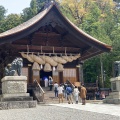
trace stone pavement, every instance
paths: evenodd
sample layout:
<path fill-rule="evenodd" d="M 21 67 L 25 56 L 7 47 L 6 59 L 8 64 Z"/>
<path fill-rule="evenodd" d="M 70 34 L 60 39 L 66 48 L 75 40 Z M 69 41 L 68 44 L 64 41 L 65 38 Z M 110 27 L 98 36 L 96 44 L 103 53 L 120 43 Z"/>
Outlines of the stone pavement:
<path fill-rule="evenodd" d="M 86 103 L 86 105 L 81 105 L 81 103 L 77 104 L 71 104 L 61 103 L 59 104 L 51 104 L 49 105 L 55 106 L 67 108 L 70 108 L 80 110 L 92 112 L 106 114 L 110 115 L 119 116 L 120 118 L 120 105 L 109 104 L 97 103 Z"/>
<path fill-rule="evenodd" d="M 120 107 L 119 105 L 115 105 L 99 104 L 95 104 L 87 103 L 86 105 L 76 104 L 70 104 L 64 103 L 62 104 L 51 104 L 37 105 L 37 107 L 35 108 L 30 108 L 18 109 L 0 110 L 0 120 L 120 120 Z"/>

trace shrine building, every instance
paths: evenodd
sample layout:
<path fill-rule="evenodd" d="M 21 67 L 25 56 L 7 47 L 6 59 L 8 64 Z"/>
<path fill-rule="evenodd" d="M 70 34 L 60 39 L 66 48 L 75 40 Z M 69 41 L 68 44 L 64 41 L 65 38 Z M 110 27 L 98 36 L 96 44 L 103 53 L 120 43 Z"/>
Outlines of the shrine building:
<path fill-rule="evenodd" d="M 4 68 L 13 61 L 16 57 L 20 57 L 23 58 L 23 64 L 22 75 L 23 75 L 27 76 L 28 80 L 27 81 L 28 84 L 32 84 L 35 78 L 42 86 L 44 86 L 41 81 L 41 84 L 40 80 L 46 77 L 52 76 L 54 81 L 54 82 L 63 83 L 67 80 L 68 80 L 72 83 L 77 82 L 84 82 L 82 76 L 82 66 L 83 62 L 89 58 L 93 57 L 100 54 L 104 52 L 110 52 L 112 48 L 112 47 L 94 38 L 83 31 L 76 26 L 67 18 L 63 15 L 58 6 L 55 5 L 55 3 L 51 3 L 48 7 L 42 10 L 35 16 L 29 20 L 18 26 L 2 33 L 0 35 L 0 78 L 4 78 Z"/>

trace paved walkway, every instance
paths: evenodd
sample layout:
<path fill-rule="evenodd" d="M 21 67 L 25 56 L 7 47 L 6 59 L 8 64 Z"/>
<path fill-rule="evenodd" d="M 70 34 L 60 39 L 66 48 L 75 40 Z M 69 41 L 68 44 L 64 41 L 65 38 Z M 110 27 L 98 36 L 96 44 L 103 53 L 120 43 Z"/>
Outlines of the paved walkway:
<path fill-rule="evenodd" d="M 120 105 L 107 104 L 103 104 L 102 101 L 97 101 L 93 100 L 91 101 L 87 101 L 86 105 L 81 105 L 81 103 L 77 104 L 68 104 L 66 100 L 64 100 L 64 103 L 62 103 L 58 104 L 58 98 L 54 98 L 54 92 L 52 91 L 47 91 L 46 89 L 46 93 L 47 93 L 45 96 L 46 104 L 40 104 L 35 108 L 14 109 L 4 110 L 0 110 L 0 120 L 120 120 Z"/>
<path fill-rule="evenodd" d="M 80 104 L 70 104 L 64 103 L 62 104 L 49 104 L 37 105 L 37 107 L 36 108 L 18 109 L 0 110 L 0 120 L 120 120 L 120 105 L 115 105 L 99 104 L 95 104 L 87 103 L 85 106 Z"/>
<path fill-rule="evenodd" d="M 85 105 L 81 105 L 81 103 L 77 104 L 70 104 L 62 103 L 64 104 L 60 103 L 62 104 L 50 104 L 50 105 L 62 107 L 67 108 L 77 109 L 80 110 L 94 112 L 99 113 L 112 115 L 117 116 L 119 116 L 120 118 L 120 105 L 106 104 L 100 103 L 96 104 L 92 103 L 88 103 Z"/>

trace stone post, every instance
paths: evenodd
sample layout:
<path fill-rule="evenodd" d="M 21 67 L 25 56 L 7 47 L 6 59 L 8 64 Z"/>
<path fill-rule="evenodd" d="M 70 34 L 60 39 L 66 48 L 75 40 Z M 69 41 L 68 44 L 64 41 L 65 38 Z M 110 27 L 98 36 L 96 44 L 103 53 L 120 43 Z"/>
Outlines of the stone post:
<path fill-rule="evenodd" d="M 120 104 L 120 76 L 113 78 L 110 79 L 111 84 L 111 88 L 112 92 L 108 95 L 110 96 L 105 97 L 107 98 L 102 101 L 105 103 L 116 104 Z"/>

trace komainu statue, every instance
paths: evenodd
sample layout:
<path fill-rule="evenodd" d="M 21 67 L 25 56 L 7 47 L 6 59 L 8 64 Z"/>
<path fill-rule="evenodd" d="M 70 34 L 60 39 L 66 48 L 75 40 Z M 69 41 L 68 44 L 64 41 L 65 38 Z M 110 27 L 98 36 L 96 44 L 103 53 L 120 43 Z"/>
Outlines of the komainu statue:
<path fill-rule="evenodd" d="M 18 58 L 14 59 L 12 63 L 7 65 L 5 68 L 4 74 L 5 72 L 5 76 L 14 76 L 16 71 L 18 75 L 21 76 L 22 74 L 23 60 L 22 58 Z"/>
<path fill-rule="evenodd" d="M 120 61 L 115 61 L 114 64 L 114 77 L 116 77 L 120 76 Z"/>

